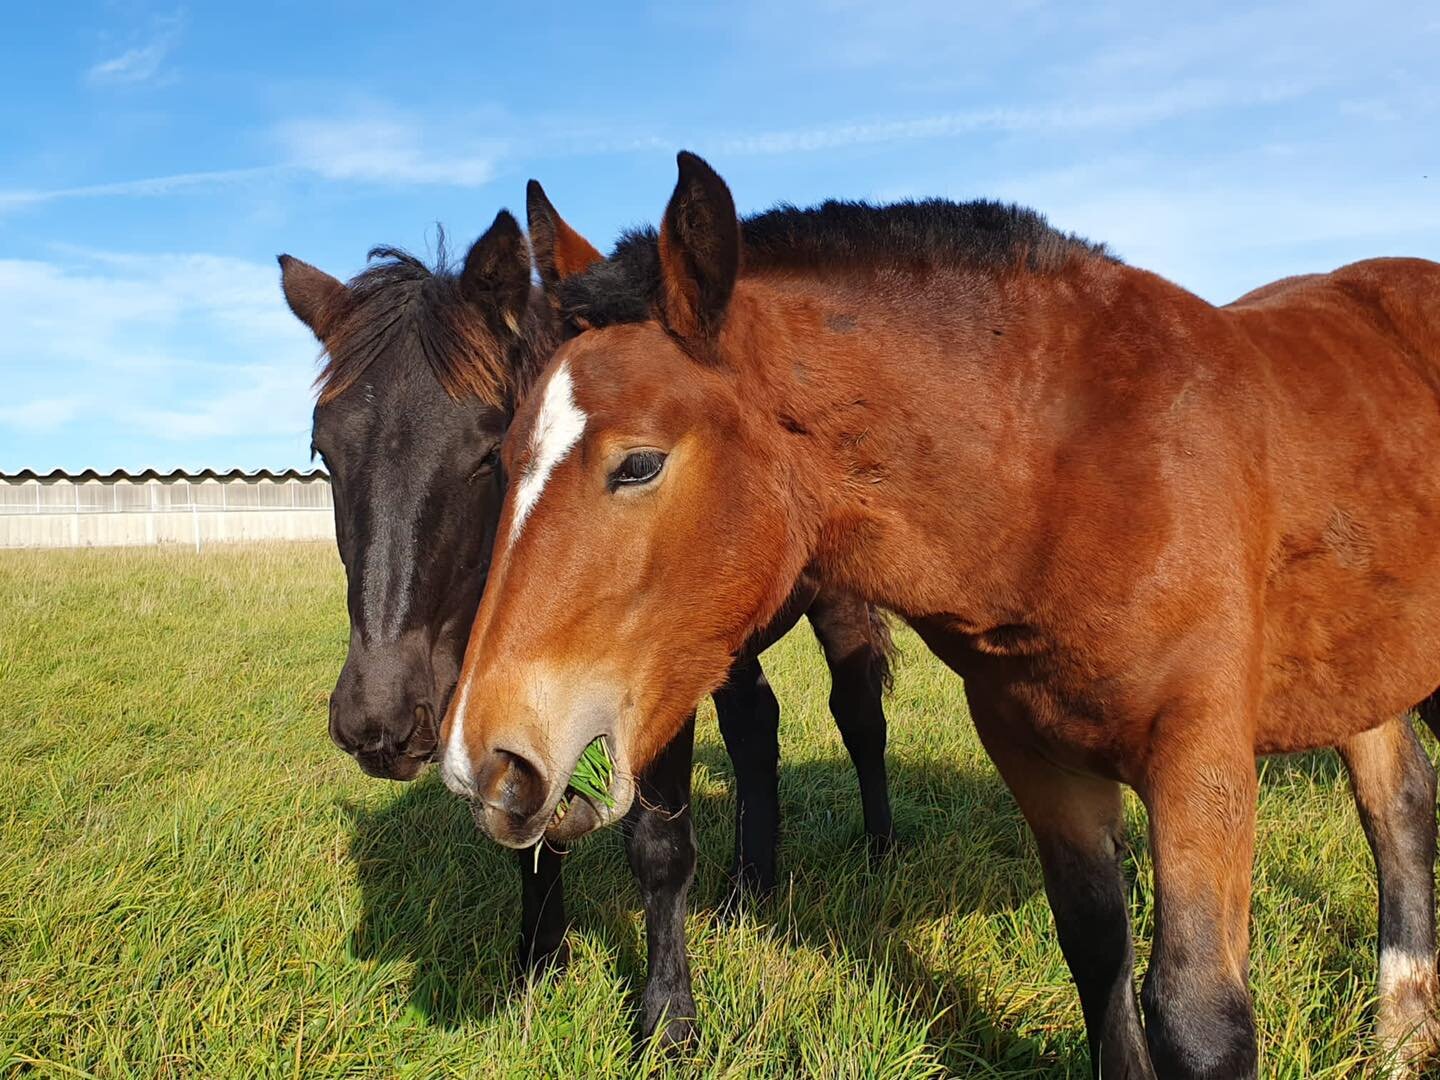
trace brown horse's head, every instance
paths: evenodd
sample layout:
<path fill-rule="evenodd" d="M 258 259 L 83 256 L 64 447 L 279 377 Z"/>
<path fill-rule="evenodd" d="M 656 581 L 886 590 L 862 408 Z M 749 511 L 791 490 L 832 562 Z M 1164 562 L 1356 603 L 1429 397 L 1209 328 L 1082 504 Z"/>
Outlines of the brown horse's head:
<path fill-rule="evenodd" d="M 567 275 L 551 256 L 566 245 L 546 240 L 571 235 L 534 184 L 531 190 L 531 225 L 542 281 L 579 334 L 562 346 L 516 415 L 503 452 L 511 483 L 499 525 L 491 576 L 468 647 L 457 695 L 446 719 L 442 770 L 451 789 L 476 800 L 482 825 L 501 843 L 524 847 L 542 836 L 566 840 L 624 814 L 634 794 L 632 778 L 671 738 L 700 698 L 723 680 L 736 650 L 779 607 L 801 570 L 786 524 L 794 508 L 784 472 L 772 458 L 773 426 L 744 397 L 744 334 L 729 311 L 742 255 L 740 229 L 729 190 L 701 159 L 682 153 L 679 180 L 659 233 L 633 236 L 608 260 Z M 562 823 L 554 817 L 579 756 L 594 739 L 604 737 L 617 764 L 613 809 L 574 799 Z"/>

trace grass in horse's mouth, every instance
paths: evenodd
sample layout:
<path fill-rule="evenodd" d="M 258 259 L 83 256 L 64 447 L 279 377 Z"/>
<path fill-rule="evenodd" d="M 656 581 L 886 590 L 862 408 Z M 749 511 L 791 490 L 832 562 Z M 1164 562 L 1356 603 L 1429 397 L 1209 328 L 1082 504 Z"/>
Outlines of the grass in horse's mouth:
<path fill-rule="evenodd" d="M 572 792 L 602 803 L 608 808 L 614 808 L 615 802 L 610 792 L 615 773 L 615 767 L 603 735 L 593 740 L 582 753 L 567 787 L 567 793 Z M 569 795 L 561 799 L 561 806 L 568 809 Z"/>
<path fill-rule="evenodd" d="M 593 740 L 582 753 L 563 795 L 556 807 L 550 825 L 558 824 L 568 814 L 572 797 L 582 796 L 610 808 L 616 806 L 611 791 L 615 773 L 615 766 L 602 735 Z M 537 868 L 540 848 L 544 841 L 543 837 L 535 844 L 535 855 Z"/>

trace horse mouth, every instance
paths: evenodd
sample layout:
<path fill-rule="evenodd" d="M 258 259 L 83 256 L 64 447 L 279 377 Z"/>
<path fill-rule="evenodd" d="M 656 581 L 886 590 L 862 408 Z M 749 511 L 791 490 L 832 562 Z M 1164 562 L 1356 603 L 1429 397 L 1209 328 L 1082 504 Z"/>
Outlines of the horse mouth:
<path fill-rule="evenodd" d="M 580 791 L 574 783 L 568 783 L 553 808 L 542 834 L 544 842 L 555 844 L 569 843 L 585 835 L 615 822 L 626 814 L 635 795 L 633 782 L 627 774 L 614 768 L 607 790 L 599 798 L 593 790 Z"/>
<path fill-rule="evenodd" d="M 440 747 L 433 711 L 425 704 L 414 706 L 415 726 L 406 741 L 397 748 L 386 747 L 378 751 L 353 753 L 357 762 L 366 774 L 377 778 L 404 781 L 412 780 L 429 764 L 438 759 Z"/>
<path fill-rule="evenodd" d="M 551 845 L 566 845 L 602 827 L 604 823 L 600 810 L 587 797 L 567 788 L 566 795 L 557 805 L 542 835 L 543 841 Z"/>
<path fill-rule="evenodd" d="M 468 801 L 473 818 L 481 831 L 503 846 L 518 850 L 526 850 L 542 844 L 559 847 L 621 820 L 629 810 L 636 797 L 636 786 L 629 772 L 612 765 L 612 771 L 603 783 L 585 783 L 574 776 L 581 763 L 578 756 L 566 782 L 552 787 L 544 803 L 527 816 L 521 816 L 500 797 L 488 798 L 467 785 L 447 782 L 451 789 Z M 611 741 L 609 736 L 597 736 L 606 740 L 607 748 Z"/>
<path fill-rule="evenodd" d="M 406 753 L 381 755 L 358 753 L 352 755 L 363 772 L 367 775 L 375 778 L 402 781 L 412 780 L 424 769 L 431 759 L 429 751 L 422 755 Z"/>

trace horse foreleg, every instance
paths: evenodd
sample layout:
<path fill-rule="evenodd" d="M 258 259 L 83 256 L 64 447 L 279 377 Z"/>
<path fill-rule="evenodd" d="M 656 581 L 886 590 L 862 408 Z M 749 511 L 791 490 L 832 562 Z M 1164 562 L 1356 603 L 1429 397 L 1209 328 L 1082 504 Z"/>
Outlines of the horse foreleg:
<path fill-rule="evenodd" d="M 521 882 L 521 932 L 516 964 L 522 973 L 541 974 L 552 968 L 564 967 L 570 957 L 566 940 L 567 924 L 563 893 L 562 868 L 562 853 L 543 845 L 537 862 L 532 848 L 515 851 Z"/>
<path fill-rule="evenodd" d="M 1148 811 L 1155 882 L 1155 932 L 1153 954 L 1141 992 L 1152 1062 L 1158 1076 L 1199 1080 L 1241 1080 L 1257 1076 L 1256 1031 L 1248 986 L 1249 914 L 1257 782 L 1249 731 L 1210 703 L 1187 715 L 1169 714 L 1156 724 L 1145 775 L 1139 789 Z"/>
<path fill-rule="evenodd" d="M 1338 748 L 1351 777 L 1357 808 L 1377 866 L 1379 893 L 1379 944 L 1376 1034 L 1381 1050 L 1392 1062 L 1391 1076 L 1407 1075 L 1427 1052 L 1434 1049 L 1440 1026 L 1437 1022 L 1437 1000 L 1440 996 L 1435 954 L 1434 869 L 1436 854 L 1436 777 L 1406 717 L 1353 737 Z"/>
<path fill-rule="evenodd" d="M 641 1034 L 648 1036 L 664 1025 L 659 1037 L 668 1044 L 686 1043 L 693 1038 L 695 1010 L 685 938 L 686 902 L 696 863 L 696 848 L 690 805 L 694 720 L 693 713 L 673 740 L 638 777 L 635 803 L 624 822 L 627 857 L 640 889 L 645 916 L 647 947 L 647 977 L 642 999 Z"/>
<path fill-rule="evenodd" d="M 972 694 L 971 709 L 986 749 L 1017 801 L 1037 841 L 1046 888 L 1061 947 L 1081 998 L 1090 1051 L 1092 1076 L 1113 1080 L 1150 1080 L 1154 1078 L 1140 1021 L 1134 982 L 1134 959 L 1126 886 L 1121 863 L 1124 833 L 1122 792 L 1119 783 L 1061 769 L 1009 737 L 1017 727 L 1005 724 Z"/>

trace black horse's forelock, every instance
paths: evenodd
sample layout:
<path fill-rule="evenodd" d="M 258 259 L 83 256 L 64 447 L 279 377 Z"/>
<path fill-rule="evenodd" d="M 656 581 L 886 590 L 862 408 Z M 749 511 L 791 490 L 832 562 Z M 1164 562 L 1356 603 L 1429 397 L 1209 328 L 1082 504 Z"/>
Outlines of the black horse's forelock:
<path fill-rule="evenodd" d="M 394 352 L 413 362 L 424 362 L 452 399 L 476 398 L 501 409 L 512 399 L 523 374 L 483 313 L 462 295 L 458 273 L 449 262 L 443 230 L 439 234 L 433 265 L 404 249 L 387 245 L 374 246 L 369 253 L 371 264 L 348 283 L 350 306 L 327 350 L 325 363 L 316 381 L 320 403 L 330 402 L 352 386 L 382 354 Z"/>
<path fill-rule="evenodd" d="M 1016 265 L 1040 273 L 1055 272 L 1076 258 L 1093 257 L 1118 261 L 1104 246 L 1054 228 L 1041 213 L 1021 206 L 987 199 L 964 202 L 932 199 L 883 205 L 833 200 L 806 209 L 784 204 L 742 220 L 743 268 L 757 273 L 767 270 L 962 267 L 999 271 Z M 624 232 L 608 259 L 561 283 L 556 293 L 565 318 L 592 327 L 646 321 L 654 316 L 662 285 L 657 230 L 648 227 Z"/>

